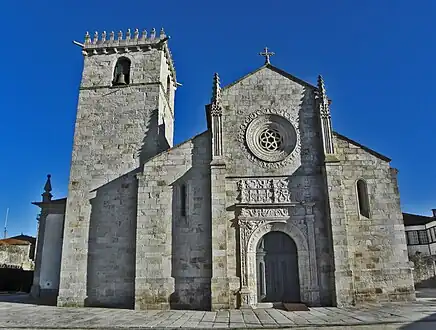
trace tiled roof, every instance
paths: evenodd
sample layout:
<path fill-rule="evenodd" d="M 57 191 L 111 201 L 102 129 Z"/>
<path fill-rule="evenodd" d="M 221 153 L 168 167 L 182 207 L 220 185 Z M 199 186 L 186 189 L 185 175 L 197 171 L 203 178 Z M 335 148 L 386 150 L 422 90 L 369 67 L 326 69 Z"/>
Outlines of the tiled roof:
<path fill-rule="evenodd" d="M 403 213 L 403 217 L 404 223 L 405 226 L 422 225 L 424 225 L 436 220 L 436 218 L 434 217 L 425 216 L 413 214 L 405 213 Z"/>
<path fill-rule="evenodd" d="M 0 245 L 29 245 L 32 244 L 28 242 L 28 241 L 16 239 L 14 238 L 8 238 L 4 239 L 1 239 L 0 241 Z"/>

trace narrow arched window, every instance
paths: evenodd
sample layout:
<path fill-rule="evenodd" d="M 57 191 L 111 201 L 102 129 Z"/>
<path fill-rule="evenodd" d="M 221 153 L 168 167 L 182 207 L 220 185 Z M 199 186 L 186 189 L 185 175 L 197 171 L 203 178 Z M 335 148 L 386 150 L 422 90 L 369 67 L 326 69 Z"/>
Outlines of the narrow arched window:
<path fill-rule="evenodd" d="M 369 199 L 367 187 L 366 182 L 363 180 L 358 180 L 356 184 L 357 186 L 357 195 L 358 199 L 359 213 L 364 216 L 368 218 L 369 218 L 370 214 Z"/>
<path fill-rule="evenodd" d="M 171 79 L 169 75 L 167 78 L 166 93 L 168 98 L 170 98 L 171 88 Z"/>
<path fill-rule="evenodd" d="M 183 184 L 180 187 L 180 206 L 181 216 L 185 217 L 186 215 L 186 193 L 187 195 L 186 186 L 187 185 Z"/>
<path fill-rule="evenodd" d="M 113 85 L 126 85 L 130 83 L 130 72 L 131 62 L 128 58 L 124 57 L 120 57 L 117 61 L 116 65 L 115 65 L 113 81 Z"/>

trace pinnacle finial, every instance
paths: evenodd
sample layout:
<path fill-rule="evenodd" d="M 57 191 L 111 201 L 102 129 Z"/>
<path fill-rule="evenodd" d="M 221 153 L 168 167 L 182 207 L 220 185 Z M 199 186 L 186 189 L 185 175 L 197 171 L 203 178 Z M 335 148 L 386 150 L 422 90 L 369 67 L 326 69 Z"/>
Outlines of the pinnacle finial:
<path fill-rule="evenodd" d="M 91 42 L 91 38 L 89 32 L 87 31 L 85 35 L 85 44 L 89 44 Z"/>
<path fill-rule="evenodd" d="M 145 40 L 147 37 L 147 32 L 144 28 L 142 31 L 141 38 L 141 40 Z"/>
<path fill-rule="evenodd" d="M 44 193 L 42 194 L 43 200 L 43 202 L 47 202 L 51 201 L 52 196 L 51 191 L 52 191 L 51 180 L 51 175 L 49 174 L 48 173 L 46 182 L 44 186 Z"/>
<path fill-rule="evenodd" d="M 220 79 L 218 73 L 214 73 L 213 83 L 212 98 L 211 100 L 213 104 L 215 104 L 221 101 L 221 92 Z"/>
<path fill-rule="evenodd" d="M 325 86 L 323 77 L 320 74 L 318 77 L 318 87 L 317 85 L 320 95 L 319 94 L 320 98 L 321 99 L 323 104 L 329 104 L 329 101 L 327 95 Z"/>
<path fill-rule="evenodd" d="M 93 40 L 93 44 L 97 44 L 99 36 L 98 32 L 96 31 L 95 31 Z"/>
<path fill-rule="evenodd" d="M 265 57 L 265 64 L 270 64 L 270 57 L 275 55 L 275 53 L 274 52 L 270 52 L 268 48 L 269 47 L 265 47 L 263 52 L 261 52 L 258 54 L 264 57 Z"/>
<path fill-rule="evenodd" d="M 318 75 L 318 87 L 320 90 L 321 91 L 325 91 L 324 81 L 322 75 Z"/>
<path fill-rule="evenodd" d="M 166 36 L 163 26 L 160 31 L 160 36 L 159 37 L 160 39 L 164 39 Z"/>
<path fill-rule="evenodd" d="M 45 193 L 46 192 L 50 192 L 52 191 L 51 180 L 51 175 L 49 174 L 48 173 L 47 178 L 44 188 Z"/>
<path fill-rule="evenodd" d="M 221 87 L 220 78 L 218 74 L 218 73 L 215 72 L 213 76 L 212 91 L 212 99 L 211 97 L 212 106 L 216 107 L 220 107 L 221 103 Z"/>

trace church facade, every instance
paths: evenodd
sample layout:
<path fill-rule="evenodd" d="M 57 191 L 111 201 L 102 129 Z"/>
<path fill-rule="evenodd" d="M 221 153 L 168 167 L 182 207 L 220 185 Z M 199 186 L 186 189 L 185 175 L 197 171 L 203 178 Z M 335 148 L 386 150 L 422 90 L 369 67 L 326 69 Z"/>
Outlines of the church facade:
<path fill-rule="evenodd" d="M 313 306 L 345 306 L 368 302 L 410 300 L 415 299 L 412 271 L 408 256 L 397 182 L 397 171 L 389 166 L 390 159 L 332 130 L 329 101 L 321 75 L 315 85 L 305 82 L 272 65 L 268 48 L 262 53 L 266 63 L 230 85 L 222 87 L 217 73 L 213 78 L 211 103 L 204 106 L 208 130 L 173 147 L 174 115 L 174 98 L 178 83 L 165 31 L 130 31 L 126 33 L 86 35 L 84 44 L 78 43 L 84 56 L 84 66 L 79 95 L 68 195 L 66 199 L 52 200 L 48 181 L 41 206 L 35 276 L 32 292 L 39 297 L 48 294 L 56 296 L 58 306 L 106 306 L 142 309 L 164 309 L 175 308 L 212 310 L 255 307 L 267 303 L 295 302 Z"/>

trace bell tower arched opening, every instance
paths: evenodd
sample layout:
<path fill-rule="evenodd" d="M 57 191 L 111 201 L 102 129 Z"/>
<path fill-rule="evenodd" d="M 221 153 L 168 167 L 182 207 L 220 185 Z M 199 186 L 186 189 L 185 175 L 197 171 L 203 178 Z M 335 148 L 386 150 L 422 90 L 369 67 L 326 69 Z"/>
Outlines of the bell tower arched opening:
<path fill-rule="evenodd" d="M 117 61 L 114 71 L 113 84 L 114 86 L 121 85 L 128 85 L 130 82 L 130 74 L 131 60 L 126 57 L 120 57 Z"/>

